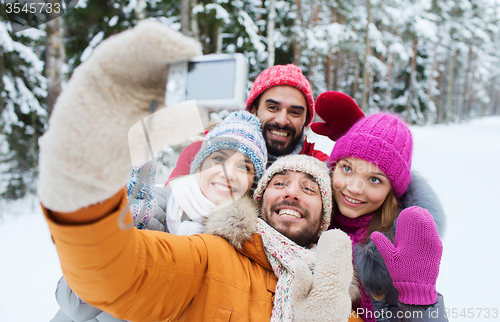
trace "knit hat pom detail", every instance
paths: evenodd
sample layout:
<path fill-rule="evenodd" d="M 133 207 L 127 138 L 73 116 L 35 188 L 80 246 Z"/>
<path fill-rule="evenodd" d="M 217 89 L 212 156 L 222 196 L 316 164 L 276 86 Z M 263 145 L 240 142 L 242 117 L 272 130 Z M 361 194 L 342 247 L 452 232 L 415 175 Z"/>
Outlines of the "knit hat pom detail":
<path fill-rule="evenodd" d="M 256 116 L 256 115 L 250 113 L 246 111 L 239 111 L 231 114 L 227 116 L 224 120 L 224 122 L 245 122 L 249 124 L 247 125 L 253 126 L 256 128 L 255 129 L 261 132 L 261 124 L 259 120 Z"/>

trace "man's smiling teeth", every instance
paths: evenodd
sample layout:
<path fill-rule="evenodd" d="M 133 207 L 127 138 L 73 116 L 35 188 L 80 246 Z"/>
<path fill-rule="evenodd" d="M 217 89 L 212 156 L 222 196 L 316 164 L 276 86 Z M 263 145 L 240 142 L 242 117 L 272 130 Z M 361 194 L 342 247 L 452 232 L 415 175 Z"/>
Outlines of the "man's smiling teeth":
<path fill-rule="evenodd" d="M 214 183 L 213 185 L 215 185 L 213 186 L 221 190 L 226 192 L 230 192 L 230 191 L 229 187 Z"/>
<path fill-rule="evenodd" d="M 344 195 L 344 196 L 346 199 L 348 201 L 352 203 L 359 204 L 363 203 L 362 202 L 348 197 L 349 196 Z"/>
<path fill-rule="evenodd" d="M 285 132 L 278 131 L 274 130 L 270 130 L 271 134 L 279 136 L 286 137 L 288 134 Z"/>
<path fill-rule="evenodd" d="M 290 209 L 283 209 L 279 210 L 278 214 L 281 216 L 295 218 L 301 218 L 301 217 L 300 213 L 294 210 Z"/>

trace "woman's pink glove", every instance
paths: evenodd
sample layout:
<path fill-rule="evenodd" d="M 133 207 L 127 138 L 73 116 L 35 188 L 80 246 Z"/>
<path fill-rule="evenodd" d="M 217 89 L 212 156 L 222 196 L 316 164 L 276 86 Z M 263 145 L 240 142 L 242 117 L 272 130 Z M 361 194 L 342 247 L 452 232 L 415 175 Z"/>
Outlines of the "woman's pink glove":
<path fill-rule="evenodd" d="M 402 303 L 416 305 L 430 305 L 436 303 L 437 299 L 436 285 L 443 248 L 433 217 L 428 211 L 419 207 L 410 207 L 401 212 L 397 221 L 394 246 L 386 236 L 379 232 L 372 232 L 371 238 L 382 255 L 395 287 L 399 292 L 399 299 Z"/>

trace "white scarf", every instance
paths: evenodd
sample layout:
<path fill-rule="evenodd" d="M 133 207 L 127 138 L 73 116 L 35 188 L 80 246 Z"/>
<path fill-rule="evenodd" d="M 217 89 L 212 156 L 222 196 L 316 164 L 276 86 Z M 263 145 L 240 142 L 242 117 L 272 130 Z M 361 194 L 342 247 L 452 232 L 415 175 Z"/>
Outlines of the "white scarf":
<path fill-rule="evenodd" d="M 311 271 L 314 271 L 315 250 L 311 249 L 307 249 L 298 245 L 277 231 L 262 220 L 258 219 L 256 231 L 261 235 L 266 256 L 278 280 L 275 292 L 274 305 L 271 318 L 271 322 L 286 321 L 293 321 L 293 313 L 291 305 L 291 286 L 294 275 L 294 261 L 301 260 L 305 262 Z"/>
<path fill-rule="evenodd" d="M 170 184 L 172 193 L 167 204 L 167 215 L 166 219 L 169 232 L 178 235 L 191 235 L 198 234 L 203 232 L 203 222 L 217 206 L 206 198 L 201 191 L 199 185 L 199 173 L 187 175 L 172 181 Z M 184 213 L 189 217 L 189 220 L 181 221 Z"/>

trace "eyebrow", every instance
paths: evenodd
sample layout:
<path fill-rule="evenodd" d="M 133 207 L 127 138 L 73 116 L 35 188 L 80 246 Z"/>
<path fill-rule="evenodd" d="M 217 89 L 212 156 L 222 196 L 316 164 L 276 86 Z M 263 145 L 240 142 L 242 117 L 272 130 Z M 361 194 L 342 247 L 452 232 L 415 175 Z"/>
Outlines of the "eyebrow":
<path fill-rule="evenodd" d="M 270 98 L 266 100 L 265 103 L 269 103 L 277 105 L 281 105 L 282 104 Z M 298 109 L 304 111 L 305 111 L 305 107 L 301 105 L 293 105 L 290 107 L 294 109 Z"/>
<path fill-rule="evenodd" d="M 273 176 L 282 175 L 288 175 L 289 171 L 288 173 L 288 170 L 284 170 L 280 171 L 274 174 L 276 175 Z"/>
<path fill-rule="evenodd" d="M 378 172 L 370 172 L 370 174 L 374 175 L 378 175 L 383 176 L 388 179 L 389 179 L 384 173 Z M 341 159 L 340 161 L 339 159 L 339 163 L 341 161 L 345 161 L 348 165 L 352 166 L 352 163 L 346 159 Z"/>
<path fill-rule="evenodd" d="M 306 175 L 306 179 L 310 180 L 310 181 L 314 182 L 319 185 L 314 177 L 310 174 L 302 172 L 303 173 Z M 274 176 L 281 175 L 288 175 L 289 173 L 289 171 L 287 170 L 283 170 L 281 171 L 276 173 Z M 298 172 L 300 172 L 299 170 Z"/>
<path fill-rule="evenodd" d="M 218 150 L 213 152 L 214 153 L 219 153 L 225 156 L 227 156 L 227 153 L 221 150 Z"/>
<path fill-rule="evenodd" d="M 376 175 L 384 176 L 385 178 L 389 179 L 384 173 L 376 172 L 371 172 L 371 174 Z"/>

